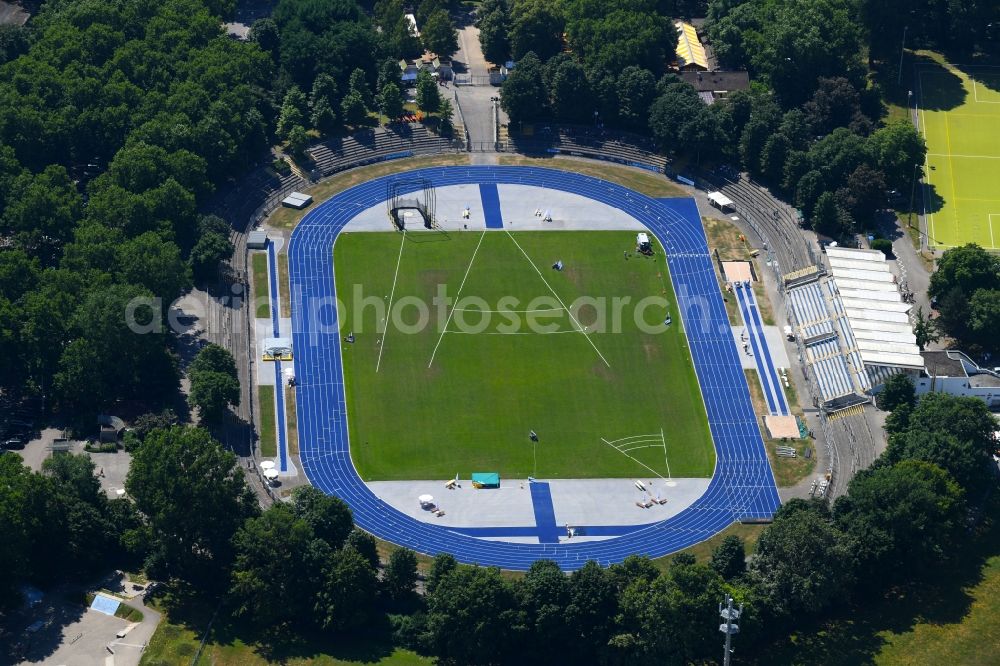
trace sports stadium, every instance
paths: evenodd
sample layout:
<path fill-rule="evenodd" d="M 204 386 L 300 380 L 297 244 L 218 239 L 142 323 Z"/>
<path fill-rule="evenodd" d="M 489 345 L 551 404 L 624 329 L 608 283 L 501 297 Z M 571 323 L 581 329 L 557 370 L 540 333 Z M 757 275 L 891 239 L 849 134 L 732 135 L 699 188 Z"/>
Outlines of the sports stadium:
<path fill-rule="evenodd" d="M 515 166 L 429 167 L 375 178 L 334 195 L 311 210 L 294 229 L 287 251 L 299 458 L 309 483 L 348 502 L 359 526 L 379 538 L 431 555 L 447 552 L 464 562 L 522 571 L 543 557 L 573 571 L 591 559 L 607 566 L 637 552 L 657 558 L 705 540 L 735 522 L 768 520 L 780 503 L 694 199 L 657 199 L 599 178 L 557 169 Z"/>

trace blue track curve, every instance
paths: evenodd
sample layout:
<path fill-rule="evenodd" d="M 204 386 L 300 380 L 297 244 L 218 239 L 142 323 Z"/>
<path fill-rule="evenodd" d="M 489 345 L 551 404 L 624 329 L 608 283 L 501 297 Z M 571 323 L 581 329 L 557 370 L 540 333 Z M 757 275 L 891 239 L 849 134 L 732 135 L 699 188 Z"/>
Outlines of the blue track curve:
<path fill-rule="evenodd" d="M 483 540 L 411 518 L 379 499 L 358 476 L 350 456 L 334 280 L 333 243 L 345 224 L 358 213 L 385 201 L 389 175 L 348 189 L 316 207 L 296 226 L 290 241 L 289 271 L 300 456 L 303 469 L 313 485 L 348 502 L 357 525 L 378 537 L 429 555 L 449 552 L 462 562 L 524 571 L 538 559 L 552 559 L 565 570 L 577 570 L 589 559 L 608 566 L 636 553 L 658 558 L 705 540 L 740 519 L 769 519 L 780 504 L 696 207 L 692 199 L 654 199 L 609 182 L 564 171 L 542 168 L 472 166 L 429 168 L 406 173 L 407 181 L 429 180 L 437 187 L 464 184 L 520 184 L 548 188 L 580 195 L 620 209 L 645 224 L 666 249 L 671 276 L 700 385 L 717 454 L 716 471 L 705 493 L 687 509 L 667 520 L 643 526 L 626 535 L 601 541 L 534 544 Z"/>

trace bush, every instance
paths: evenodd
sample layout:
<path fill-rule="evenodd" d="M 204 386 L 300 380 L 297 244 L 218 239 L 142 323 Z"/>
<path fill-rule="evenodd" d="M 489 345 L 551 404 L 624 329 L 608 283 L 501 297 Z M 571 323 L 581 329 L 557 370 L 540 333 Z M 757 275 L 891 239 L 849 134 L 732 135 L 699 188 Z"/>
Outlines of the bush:
<path fill-rule="evenodd" d="M 287 161 L 283 159 L 277 159 L 272 162 L 272 168 L 280 174 L 285 175 L 291 172 L 291 168 Z"/>
<path fill-rule="evenodd" d="M 884 253 L 887 258 L 893 258 L 892 242 L 889 239 L 879 238 L 872 241 L 870 245 L 872 250 L 878 250 Z"/>

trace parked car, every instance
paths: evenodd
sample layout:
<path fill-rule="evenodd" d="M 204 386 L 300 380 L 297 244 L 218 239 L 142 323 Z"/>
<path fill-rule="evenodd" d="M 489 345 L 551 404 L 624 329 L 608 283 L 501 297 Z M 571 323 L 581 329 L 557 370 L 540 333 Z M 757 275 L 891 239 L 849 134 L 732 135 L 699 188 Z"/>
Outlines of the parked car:
<path fill-rule="evenodd" d="M 17 437 L 12 437 L 14 438 L 9 438 L 3 441 L 2 447 L 5 449 L 22 449 L 25 447 L 26 441 L 25 439 Z"/>

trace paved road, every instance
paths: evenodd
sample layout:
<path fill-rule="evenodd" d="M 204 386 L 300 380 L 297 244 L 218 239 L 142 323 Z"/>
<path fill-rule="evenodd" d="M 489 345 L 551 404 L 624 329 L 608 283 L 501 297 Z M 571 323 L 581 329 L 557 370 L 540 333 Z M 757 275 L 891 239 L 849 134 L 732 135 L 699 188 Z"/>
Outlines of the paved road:
<path fill-rule="evenodd" d="M 470 140 L 477 149 L 492 149 L 495 136 L 494 102 L 490 100 L 499 96 L 499 87 L 488 85 L 457 86 L 453 89 L 457 94 Z M 479 29 L 469 24 L 459 31 L 459 50 L 455 56 L 455 60 L 464 64 L 468 72 L 476 80 L 488 75 L 489 65 L 483 55 L 479 41 Z M 500 123 L 504 125 L 507 121 L 506 114 L 500 109 Z"/>

